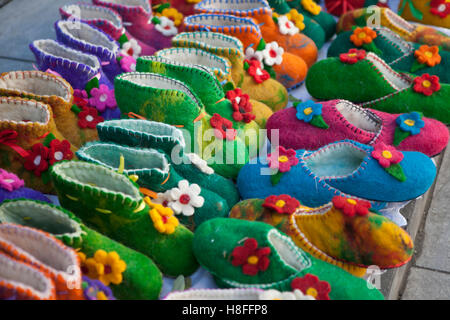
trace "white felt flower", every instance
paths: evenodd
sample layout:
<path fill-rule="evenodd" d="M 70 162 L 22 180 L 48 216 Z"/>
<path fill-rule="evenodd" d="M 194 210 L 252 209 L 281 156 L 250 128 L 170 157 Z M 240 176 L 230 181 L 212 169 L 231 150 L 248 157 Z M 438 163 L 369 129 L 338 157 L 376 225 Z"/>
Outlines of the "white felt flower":
<path fill-rule="evenodd" d="M 165 207 L 170 207 L 170 203 L 173 201 L 170 195 L 170 190 L 167 191 L 163 193 L 157 193 L 157 198 L 153 199 L 152 200 L 153 203 L 160 204 L 164 206 Z"/>
<path fill-rule="evenodd" d="M 284 53 L 284 49 L 283 48 L 279 46 L 277 42 L 269 42 L 271 43 L 267 43 L 265 48 L 262 52 L 264 60 L 264 63 L 269 66 L 278 65 L 282 63 L 283 59 L 282 57 Z"/>
<path fill-rule="evenodd" d="M 124 55 L 133 57 L 136 61 L 137 60 L 142 51 L 142 49 L 138 43 L 135 39 L 130 39 L 129 41 L 124 43 L 120 52 L 121 53 Z"/>
<path fill-rule="evenodd" d="M 173 200 L 169 203 L 169 207 L 173 210 L 175 214 L 182 214 L 186 216 L 191 216 L 195 213 L 195 208 L 199 208 L 203 206 L 204 202 L 204 197 L 200 196 L 201 188 L 196 184 L 191 184 L 190 186 L 188 180 L 181 180 L 178 184 L 178 188 L 174 188 L 170 190 L 170 198 Z"/>
<path fill-rule="evenodd" d="M 253 47 L 248 47 L 245 52 L 245 59 L 250 60 L 254 59 L 258 60 L 261 64 L 262 69 L 263 67 L 263 51 L 255 51 Z"/>
<path fill-rule="evenodd" d="M 285 15 L 278 17 L 278 24 L 280 33 L 286 35 L 294 35 L 298 33 L 300 31 L 299 30 L 292 21 L 290 21 L 286 15 Z"/>
<path fill-rule="evenodd" d="M 197 154 L 193 153 L 188 153 L 190 154 L 186 154 L 192 164 L 196 166 L 200 171 L 208 175 L 210 175 L 214 173 L 214 170 L 210 167 L 208 165 L 206 161 L 200 158 Z"/>
<path fill-rule="evenodd" d="M 297 289 L 292 292 L 281 292 L 277 290 L 273 289 L 269 289 L 271 290 L 266 290 L 260 294 L 260 300 L 315 300 L 312 296 L 304 295 L 301 291 Z"/>
<path fill-rule="evenodd" d="M 158 16 L 159 22 L 160 23 L 155 24 L 155 28 L 161 33 L 165 36 L 173 36 L 177 34 L 178 30 L 172 20 L 166 17 L 162 16 L 160 16 L 159 18 Z"/>

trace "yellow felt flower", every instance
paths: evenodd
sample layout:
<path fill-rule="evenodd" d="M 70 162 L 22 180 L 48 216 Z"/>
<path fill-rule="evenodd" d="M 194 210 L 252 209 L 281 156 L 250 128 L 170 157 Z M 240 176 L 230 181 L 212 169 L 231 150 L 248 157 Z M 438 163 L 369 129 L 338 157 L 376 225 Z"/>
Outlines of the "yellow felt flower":
<path fill-rule="evenodd" d="M 291 9 L 289 13 L 286 14 L 289 20 L 293 22 L 297 28 L 301 31 L 305 28 L 304 20 L 304 16 L 301 14 L 295 9 Z"/>
<path fill-rule="evenodd" d="M 92 279 L 98 279 L 99 275 L 103 272 L 103 266 L 92 259 L 87 259 L 86 255 L 81 252 L 77 253 L 80 259 L 80 266 L 82 273 Z"/>
<path fill-rule="evenodd" d="M 187 3 L 192 4 L 196 4 L 202 1 L 203 0 L 185 0 L 186 2 Z"/>
<path fill-rule="evenodd" d="M 318 15 L 321 11 L 321 7 L 311 0 L 301 0 L 301 4 L 304 9 L 314 15 Z"/>
<path fill-rule="evenodd" d="M 158 232 L 166 234 L 171 234 L 175 232 L 175 229 L 179 224 L 178 218 L 174 217 L 172 209 L 165 207 L 160 204 L 152 203 L 148 197 L 144 198 L 144 199 L 147 204 L 151 207 L 149 214 L 153 222 L 154 226 Z"/>
<path fill-rule="evenodd" d="M 164 16 L 172 20 L 177 27 L 180 25 L 183 20 L 183 14 L 178 11 L 177 9 L 173 8 L 165 8 L 167 9 L 163 9 L 161 13 L 156 13 L 156 16 Z"/>
<path fill-rule="evenodd" d="M 99 267 L 102 272 L 100 272 L 97 279 L 101 281 L 103 284 L 108 285 L 111 283 L 118 285 L 123 281 L 122 273 L 126 270 L 127 266 L 125 262 L 121 260 L 119 255 L 114 251 L 108 253 L 103 250 L 97 250 L 94 255 L 94 257 L 86 260 L 86 262 L 92 261 L 96 263 Z"/>

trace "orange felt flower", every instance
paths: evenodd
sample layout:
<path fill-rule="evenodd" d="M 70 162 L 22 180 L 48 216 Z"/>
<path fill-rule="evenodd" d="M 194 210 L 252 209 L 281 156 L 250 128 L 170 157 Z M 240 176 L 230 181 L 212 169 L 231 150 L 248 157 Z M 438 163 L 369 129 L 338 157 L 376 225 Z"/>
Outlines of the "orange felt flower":
<path fill-rule="evenodd" d="M 350 39 L 353 43 L 354 45 L 359 47 L 365 45 L 363 44 L 368 44 L 372 42 L 377 36 L 376 32 L 371 29 L 372 28 L 366 27 L 362 27 L 364 28 L 357 27 L 353 32 L 353 33 L 350 37 Z"/>
<path fill-rule="evenodd" d="M 438 46 L 434 46 L 422 45 L 419 49 L 415 50 L 414 54 L 416 58 L 419 63 L 428 65 L 429 67 L 433 67 L 441 62 L 441 57 L 439 54 L 439 48 Z"/>

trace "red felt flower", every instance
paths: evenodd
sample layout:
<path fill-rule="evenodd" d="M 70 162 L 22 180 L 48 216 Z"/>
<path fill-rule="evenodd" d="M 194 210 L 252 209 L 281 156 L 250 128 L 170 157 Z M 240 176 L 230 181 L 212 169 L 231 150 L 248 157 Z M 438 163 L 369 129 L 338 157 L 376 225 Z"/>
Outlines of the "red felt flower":
<path fill-rule="evenodd" d="M 347 64 L 354 64 L 359 61 L 365 58 L 366 54 L 366 51 L 364 50 L 360 50 L 353 48 L 346 53 L 344 53 L 340 54 L 340 61 Z"/>
<path fill-rule="evenodd" d="M 334 207 L 338 209 L 345 215 L 352 218 L 356 214 L 360 216 L 364 216 L 368 214 L 371 207 L 370 202 L 362 200 L 353 199 L 340 196 L 335 196 L 332 200 Z"/>
<path fill-rule="evenodd" d="M 244 62 L 248 64 L 249 67 L 248 67 L 247 71 L 249 75 L 253 77 L 253 78 L 257 83 L 261 83 L 269 79 L 270 77 L 269 73 L 261 67 L 261 62 L 255 59 L 250 59 L 252 60 L 245 60 Z"/>
<path fill-rule="evenodd" d="M 211 126 L 215 129 L 215 136 L 220 139 L 234 140 L 236 138 L 236 134 L 237 134 L 236 130 L 232 128 L 233 125 L 231 121 L 220 116 L 219 114 L 215 113 L 211 119 L 210 118 L 210 122 Z"/>
<path fill-rule="evenodd" d="M 402 152 L 398 151 L 394 146 L 389 146 L 383 143 L 378 143 L 374 148 L 374 149 L 371 154 L 373 158 L 377 159 L 379 163 L 383 168 L 387 168 L 394 164 L 397 164 L 402 161 L 404 156 Z"/>
<path fill-rule="evenodd" d="M 270 261 L 268 256 L 271 252 L 270 247 L 266 247 L 258 248 L 258 244 L 255 238 L 248 238 L 244 243 L 244 245 L 242 246 L 235 247 L 231 255 L 233 257 L 232 262 L 233 266 L 242 266 L 242 272 L 247 275 L 254 276 L 260 271 L 265 271 L 269 267 Z"/>
<path fill-rule="evenodd" d="M 104 121 L 104 118 L 98 115 L 98 111 L 96 108 L 88 107 L 84 107 L 82 111 L 78 114 L 78 124 L 80 128 L 88 128 L 95 129 L 97 124 Z"/>
<path fill-rule="evenodd" d="M 70 143 L 66 140 L 60 141 L 55 139 L 50 142 L 50 148 L 49 161 L 51 165 L 52 165 L 57 162 L 64 160 L 71 160 L 73 157 L 73 153 L 70 149 Z"/>
<path fill-rule="evenodd" d="M 276 158 L 276 153 L 268 155 L 269 161 L 269 167 L 272 169 L 277 169 L 281 172 L 286 172 L 290 171 L 291 167 L 297 165 L 299 161 L 297 157 L 296 158 L 296 154 L 295 150 L 291 149 L 286 149 L 280 145 L 277 150 L 278 150 L 278 158 Z"/>
<path fill-rule="evenodd" d="M 427 96 L 431 95 L 435 92 L 440 90 L 440 88 L 439 77 L 435 75 L 432 76 L 428 74 L 423 74 L 422 76 L 418 77 L 417 76 L 414 80 L 413 90 L 419 93 L 421 93 Z"/>
<path fill-rule="evenodd" d="M 25 159 L 24 168 L 29 171 L 33 171 L 36 176 L 40 177 L 42 172 L 46 171 L 48 168 L 48 163 L 49 149 L 41 143 L 36 143 L 38 144 L 33 145 L 31 151 L 30 149 L 29 154 Z"/>
<path fill-rule="evenodd" d="M 74 89 L 73 99 L 73 103 L 79 107 L 82 108 L 91 106 L 89 105 L 88 96 L 85 90 Z"/>
<path fill-rule="evenodd" d="M 242 121 L 248 123 L 255 119 L 255 115 L 251 113 L 252 109 L 252 105 L 249 100 L 250 100 L 248 94 L 244 94 L 240 88 L 236 88 L 236 89 L 228 91 L 226 94 L 226 98 L 231 101 L 234 113 L 232 115 L 234 120 L 240 122 L 238 121 Z"/>
<path fill-rule="evenodd" d="M 320 281 L 318 277 L 311 274 L 307 274 L 301 278 L 297 277 L 291 283 L 292 290 L 298 289 L 303 292 L 303 294 L 312 296 L 317 300 L 330 300 L 329 295 L 331 288 L 329 283 L 325 281 Z"/>
<path fill-rule="evenodd" d="M 272 209 L 281 214 L 290 214 L 294 213 L 296 209 L 300 206 L 300 202 L 296 199 L 287 195 L 283 194 L 285 195 L 273 195 L 266 198 L 265 201 L 262 206 L 267 208 Z"/>
<path fill-rule="evenodd" d="M 442 18 L 446 18 L 450 13 L 450 3 L 446 0 L 432 0 L 430 3 L 430 13 L 431 13 L 438 16 Z"/>

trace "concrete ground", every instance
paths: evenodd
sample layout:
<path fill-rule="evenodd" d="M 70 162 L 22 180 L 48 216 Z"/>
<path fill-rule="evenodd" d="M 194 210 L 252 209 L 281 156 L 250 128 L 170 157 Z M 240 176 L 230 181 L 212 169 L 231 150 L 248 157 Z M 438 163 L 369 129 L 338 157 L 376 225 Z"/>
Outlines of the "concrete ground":
<path fill-rule="evenodd" d="M 402 214 L 407 218 L 408 222 L 407 230 L 415 240 L 416 250 L 414 257 L 408 265 L 384 273 L 381 278 L 381 289 L 387 299 L 450 299 L 450 151 L 448 150 L 436 158 L 439 174 L 435 184 L 422 198 L 411 203 L 402 210 Z M 30 70 L 34 61 L 34 57 L 28 47 L 30 42 L 37 39 L 55 38 L 53 24 L 59 17 L 58 8 L 64 4 L 77 2 L 73 0 L 41 0 L 37 1 L 23 0 L 0 0 L 0 73 L 15 70 Z M 302 94 L 306 89 L 300 88 L 297 94 Z M 322 58 L 325 52 L 321 52 Z"/>

